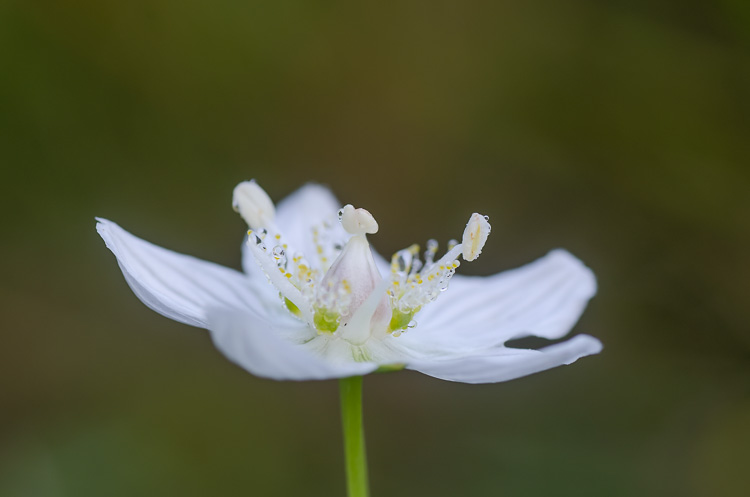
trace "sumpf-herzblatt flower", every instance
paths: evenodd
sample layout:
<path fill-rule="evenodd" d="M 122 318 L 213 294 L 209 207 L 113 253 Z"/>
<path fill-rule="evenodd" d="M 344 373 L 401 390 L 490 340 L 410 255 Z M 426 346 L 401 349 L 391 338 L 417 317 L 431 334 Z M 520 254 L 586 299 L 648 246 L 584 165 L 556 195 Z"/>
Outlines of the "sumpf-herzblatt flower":
<path fill-rule="evenodd" d="M 251 181 L 240 183 L 234 190 L 233 205 L 250 227 L 241 251 L 244 273 L 164 249 L 132 235 L 111 221 L 98 219 L 97 230 L 115 256 L 130 287 L 147 306 L 170 319 L 209 330 L 216 346 L 231 360 L 255 375 L 280 380 L 301 380 L 339 378 L 366 374 L 378 370 L 409 369 L 442 379 L 470 383 L 501 382 L 569 363 L 602 350 L 599 340 L 584 334 L 534 351 L 504 346 L 509 340 L 530 336 L 554 340 L 566 336 L 597 289 L 593 273 L 570 253 L 559 249 L 528 265 L 487 277 L 454 275 L 461 261 L 473 261 L 481 252 L 491 228 L 486 217 L 473 213 L 460 241 L 452 240 L 440 258 L 437 241 L 429 240 L 423 253 L 416 244 L 395 253 L 389 263 L 371 250 L 366 236 L 378 232 L 378 224 L 368 211 L 347 205 L 342 208 L 327 188 L 310 183 L 275 206 L 259 185 Z"/>

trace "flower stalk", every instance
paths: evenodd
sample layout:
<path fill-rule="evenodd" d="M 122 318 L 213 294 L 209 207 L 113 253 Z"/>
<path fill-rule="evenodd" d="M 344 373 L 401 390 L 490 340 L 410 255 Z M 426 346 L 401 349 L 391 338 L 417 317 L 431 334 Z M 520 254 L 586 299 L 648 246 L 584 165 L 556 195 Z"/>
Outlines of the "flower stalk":
<path fill-rule="evenodd" d="M 362 414 L 362 375 L 340 379 L 339 385 L 340 389 L 341 413 L 344 444 L 346 473 L 347 479 L 347 497 L 369 497 L 367 465 Z"/>

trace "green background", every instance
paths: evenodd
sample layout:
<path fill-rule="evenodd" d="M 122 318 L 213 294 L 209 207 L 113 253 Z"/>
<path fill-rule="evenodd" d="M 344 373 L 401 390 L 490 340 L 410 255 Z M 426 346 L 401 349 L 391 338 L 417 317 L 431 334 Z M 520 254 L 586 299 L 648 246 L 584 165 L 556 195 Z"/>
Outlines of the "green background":
<path fill-rule="evenodd" d="M 311 179 L 329 185 L 343 202 L 369 208 L 382 228 L 371 241 L 383 254 L 435 236 L 442 243 L 460 234 L 470 212 L 489 214 L 494 229 L 481 259 L 460 269 L 466 274 L 489 274 L 529 262 L 559 245 L 572 251 L 596 271 L 601 289 L 574 331 L 596 335 L 606 344 L 602 354 L 565 367 L 507 383 L 479 386 L 454 384 L 407 372 L 365 378 L 365 411 L 373 496 L 742 496 L 750 486 L 750 8 L 746 0 L 686 1 L 370 2 L 111 0 L 6 0 L 0 3 L 0 307 L 0 496 L 333 496 L 345 493 L 336 382 L 281 383 L 255 378 L 227 361 L 214 349 L 206 332 L 169 321 L 147 309 L 133 296 L 94 228 L 94 216 L 104 216 L 157 244 L 237 268 L 244 224 L 230 206 L 233 185 L 255 177 L 277 201 Z"/>

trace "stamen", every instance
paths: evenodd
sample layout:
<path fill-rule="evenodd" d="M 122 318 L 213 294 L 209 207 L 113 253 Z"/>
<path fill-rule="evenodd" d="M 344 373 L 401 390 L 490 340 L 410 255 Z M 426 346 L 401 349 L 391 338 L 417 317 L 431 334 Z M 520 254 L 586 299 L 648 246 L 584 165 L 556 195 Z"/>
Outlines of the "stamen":
<path fill-rule="evenodd" d="M 458 257 L 463 255 L 464 260 L 473 261 L 478 257 L 490 231 L 490 226 L 486 217 L 475 213 L 470 219 L 465 230 L 462 243 L 452 240 L 448 244 L 448 251 L 437 262 L 433 261 L 438 248 L 437 240 L 428 240 L 424 258 L 424 266 L 418 257 L 419 248 L 416 244 L 393 255 L 391 263 L 391 287 L 388 292 L 391 304 L 392 316 L 388 331 L 397 336 L 414 326 L 413 316 L 426 304 L 437 299 L 440 293 L 448 288 L 449 281 L 460 264 Z"/>
<path fill-rule="evenodd" d="M 286 270 L 287 259 L 282 246 L 278 245 L 273 248 L 270 255 L 264 241 L 267 236 L 265 230 L 257 232 L 249 230 L 247 244 L 256 261 L 262 269 L 271 283 L 278 289 L 282 296 L 293 304 L 294 308 L 293 313 L 299 312 L 308 323 L 312 323 L 312 314 L 307 300 L 302 293 L 293 283 L 293 274 Z"/>
<path fill-rule="evenodd" d="M 253 180 L 239 183 L 234 189 L 232 205 L 234 210 L 239 213 L 251 229 L 259 229 L 263 227 L 269 227 L 273 222 L 275 215 L 275 208 L 273 203 L 265 191 Z"/>
<path fill-rule="evenodd" d="M 464 259 L 468 261 L 473 261 L 479 256 L 490 232 L 491 228 L 488 222 L 489 217 L 474 213 L 467 224 L 466 228 L 464 232 L 462 242 L 463 250 L 462 254 Z"/>

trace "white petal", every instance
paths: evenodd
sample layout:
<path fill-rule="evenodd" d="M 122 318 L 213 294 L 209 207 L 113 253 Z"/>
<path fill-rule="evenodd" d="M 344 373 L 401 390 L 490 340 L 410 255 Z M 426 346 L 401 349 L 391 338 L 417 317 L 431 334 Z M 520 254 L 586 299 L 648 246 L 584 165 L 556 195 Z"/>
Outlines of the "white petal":
<path fill-rule="evenodd" d="M 272 307 L 259 300 L 259 296 L 246 276 L 232 269 L 159 247 L 129 233 L 113 222 L 98 217 L 97 230 L 108 248 L 113 252 L 130 287 L 141 301 L 156 312 L 180 322 L 199 327 L 207 328 L 206 313 L 209 308 L 246 309 L 264 316 L 281 306 L 278 302 Z M 278 311 L 279 319 L 294 319 Z"/>
<path fill-rule="evenodd" d="M 384 257 L 379 254 L 375 248 L 371 245 L 372 254 L 377 268 L 381 276 L 385 276 L 390 275 L 391 268 L 391 264 Z"/>
<path fill-rule="evenodd" d="M 366 374 L 375 370 L 379 365 L 372 363 L 360 363 L 354 362 L 339 364 L 326 361 L 322 358 L 316 356 L 299 344 L 294 343 L 289 340 L 309 339 L 311 330 L 306 326 L 284 327 L 246 313 L 219 309 L 209 315 L 209 329 L 216 347 L 233 362 L 255 375 L 276 380 L 318 380 L 347 377 Z"/>
<path fill-rule="evenodd" d="M 337 213 L 342 206 L 330 190 L 322 185 L 310 183 L 305 185 L 277 204 L 276 222 L 285 237 L 294 249 L 302 252 L 310 258 L 315 252 L 315 247 L 312 241 L 312 227 L 321 225 L 325 221 L 331 221 L 336 231 L 340 233 L 343 241 L 347 240 L 349 236 L 337 220 Z"/>
<path fill-rule="evenodd" d="M 418 327 L 403 336 L 413 348 L 417 342 L 428 342 L 437 347 L 456 347 L 470 349 L 502 344 L 509 339 L 532 335 L 550 339 L 557 339 L 566 335 L 577 321 L 589 300 L 596 292 L 596 281 L 593 273 L 576 258 L 565 250 L 554 250 L 544 257 L 525 266 L 488 277 L 454 277 L 448 290 L 416 316 Z"/>
<path fill-rule="evenodd" d="M 603 346 L 596 338 L 586 335 L 579 335 L 567 341 L 546 347 L 540 350 L 524 350 L 501 347 L 492 348 L 478 353 L 461 357 L 426 359 L 410 361 L 407 368 L 444 380 L 468 383 L 494 383 L 510 380 L 559 366 L 569 364 L 582 357 L 600 352 Z"/>

